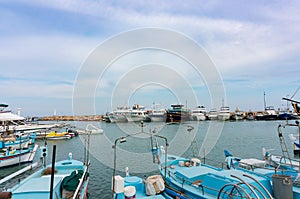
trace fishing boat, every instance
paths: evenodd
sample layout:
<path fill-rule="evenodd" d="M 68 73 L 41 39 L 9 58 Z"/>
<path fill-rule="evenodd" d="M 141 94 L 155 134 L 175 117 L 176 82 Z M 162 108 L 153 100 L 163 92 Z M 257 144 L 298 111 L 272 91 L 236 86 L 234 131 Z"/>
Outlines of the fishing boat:
<path fill-rule="evenodd" d="M 196 158 L 191 158 L 191 159 L 180 157 L 173 155 L 167 155 L 166 162 L 162 157 L 162 162 L 159 167 L 160 172 L 168 187 L 187 198 L 199 198 L 203 199 L 222 198 L 272 198 L 273 191 L 272 190 L 272 186 L 269 179 L 256 175 L 250 171 L 232 170 L 226 170 L 201 163 L 200 159 Z"/>
<path fill-rule="evenodd" d="M 12 199 L 35 199 L 33 198 L 42 199 L 46 199 L 50 198 L 61 199 L 67 198 L 78 199 L 83 199 L 87 198 L 87 191 L 89 179 L 88 172 L 88 165 L 87 165 L 80 161 L 72 159 L 72 154 L 69 154 L 68 159 L 57 162 L 53 165 L 49 165 L 41 169 L 34 173 L 29 176 L 12 188 L 7 190 L 12 193 Z M 53 189 L 49 188 L 52 187 Z"/>
<path fill-rule="evenodd" d="M 22 180 L 15 180 L 15 178 L 22 174 L 23 171 L 26 171 L 32 167 L 25 169 L 21 172 L 21 170 L 6 177 L 5 180 L 1 180 L 1 183 L 4 183 L 8 181 L 13 180 L 18 183 L 11 188 L 8 188 L 4 195 L 11 196 L 8 198 L 17 199 L 67 199 L 88 199 L 89 166 L 90 165 L 89 158 L 89 149 L 85 150 L 84 157 L 84 162 L 77 160 L 72 159 L 72 153 L 69 153 L 67 159 L 59 161 L 56 161 L 56 145 L 53 145 L 52 158 L 51 165 L 46 166 L 46 159 L 48 153 L 47 146 L 45 140 L 45 146 L 40 147 L 41 152 L 42 168 Z M 88 128 L 84 135 L 85 137 L 85 145 L 89 148 L 90 132 Z"/>
<path fill-rule="evenodd" d="M 167 110 L 167 117 L 166 122 L 168 123 L 177 122 L 181 122 L 188 121 L 190 118 L 190 113 L 189 109 L 183 109 L 184 105 L 178 104 L 172 104 L 170 109 Z"/>
<path fill-rule="evenodd" d="M 267 106 L 265 109 L 265 114 L 263 118 L 265 120 L 276 120 L 277 118 L 277 114 L 273 106 Z"/>
<path fill-rule="evenodd" d="M 34 133 L 18 134 L 20 133 L 14 134 L 13 134 L 3 137 L 0 138 L 0 149 L 5 148 L 17 149 L 28 148 L 30 144 L 31 145 L 33 145 L 35 143 L 36 133 L 32 132 Z"/>
<path fill-rule="evenodd" d="M 0 149 L 0 168 L 6 167 L 14 165 L 32 162 L 38 147 L 38 145 L 35 145 L 28 148 L 14 149 L 10 147 Z"/>
<path fill-rule="evenodd" d="M 194 108 L 191 112 L 191 120 L 198 121 L 202 121 L 206 120 L 207 116 L 206 117 L 207 112 L 205 107 L 203 106 L 197 106 L 195 110 Z"/>

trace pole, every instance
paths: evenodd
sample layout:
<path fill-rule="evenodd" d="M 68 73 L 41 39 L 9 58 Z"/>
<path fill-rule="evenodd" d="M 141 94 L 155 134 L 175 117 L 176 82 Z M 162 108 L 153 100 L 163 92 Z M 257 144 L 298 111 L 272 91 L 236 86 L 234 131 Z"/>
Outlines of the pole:
<path fill-rule="evenodd" d="M 56 145 L 53 145 L 52 159 L 52 163 L 51 176 L 50 191 L 50 195 L 49 199 L 52 199 L 53 198 L 53 194 L 54 178 L 55 163 L 56 153 Z"/>

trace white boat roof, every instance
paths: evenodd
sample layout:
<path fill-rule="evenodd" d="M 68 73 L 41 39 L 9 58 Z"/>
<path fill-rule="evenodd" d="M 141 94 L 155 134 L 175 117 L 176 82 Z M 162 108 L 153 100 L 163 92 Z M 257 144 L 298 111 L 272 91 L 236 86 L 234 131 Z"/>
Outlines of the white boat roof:
<path fill-rule="evenodd" d="M 25 120 L 25 118 L 17 115 L 10 112 L 0 112 L 0 121 L 12 121 L 21 120 Z"/>

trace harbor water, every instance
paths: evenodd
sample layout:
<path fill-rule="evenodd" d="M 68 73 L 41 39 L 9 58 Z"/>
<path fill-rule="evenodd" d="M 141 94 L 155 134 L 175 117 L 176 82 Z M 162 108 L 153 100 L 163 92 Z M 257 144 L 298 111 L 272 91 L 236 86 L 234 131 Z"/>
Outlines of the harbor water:
<path fill-rule="evenodd" d="M 167 138 L 168 146 L 167 151 L 168 153 L 191 158 L 200 154 L 203 162 L 216 166 L 225 168 L 224 163 L 225 158 L 223 150 L 227 149 L 235 156 L 243 158 L 254 158 L 263 159 L 262 149 L 265 148 L 274 154 L 281 154 L 280 144 L 277 131 L 278 125 L 287 123 L 284 121 L 240 121 L 234 122 L 230 121 L 226 122 L 214 121 L 202 121 L 200 122 L 189 122 L 178 125 L 179 124 L 166 125 L 163 123 L 146 123 L 142 126 L 138 123 L 117 123 L 91 122 L 76 122 L 70 123 L 78 128 L 85 129 L 88 124 L 92 124 L 97 127 L 101 127 L 104 131 L 103 134 L 92 134 L 88 142 L 85 136 L 81 135 L 68 140 L 47 140 L 48 151 L 47 162 L 51 163 L 53 145 L 57 145 L 56 160 L 61 160 L 66 158 L 71 151 L 74 159 L 83 160 L 89 158 L 91 163 L 90 166 L 90 176 L 89 191 L 90 199 L 111 198 L 111 181 L 114 165 L 116 162 L 117 174 L 124 175 L 125 167 L 129 167 L 129 172 L 143 177 L 159 173 L 157 165 L 153 163 L 153 158 L 150 152 L 152 147 L 149 133 L 151 132 Z M 298 135 L 298 128 L 292 127 L 283 129 L 283 134 L 289 150 L 291 157 L 293 157 L 292 145 L 288 135 L 291 133 Z M 8 168 L 0 169 L 0 179 L 11 173 L 18 170 L 19 166 Z M 166 144 L 164 139 L 154 140 L 154 145 L 165 146 Z M 116 141 L 117 147 L 113 148 L 116 139 L 122 137 L 127 137 L 125 142 Z M 88 147 L 90 152 L 89 157 L 84 157 L 84 152 L 88 149 L 83 146 Z M 43 140 L 37 140 L 37 144 L 41 146 L 45 144 Z M 40 161 L 40 153 L 36 153 L 35 161 Z M 0 188 L 9 187 L 12 184 L 3 184 Z M 209 133 L 213 128 L 218 129 L 218 132 Z M 289 121 L 290 124 L 296 121 Z"/>

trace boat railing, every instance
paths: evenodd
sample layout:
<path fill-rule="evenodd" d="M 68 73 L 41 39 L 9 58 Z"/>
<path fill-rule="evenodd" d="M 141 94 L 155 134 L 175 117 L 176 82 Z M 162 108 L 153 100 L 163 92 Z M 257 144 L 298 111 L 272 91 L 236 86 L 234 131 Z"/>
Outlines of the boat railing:
<path fill-rule="evenodd" d="M 83 187 L 84 182 L 86 182 L 86 180 L 87 180 L 89 176 L 88 172 L 88 168 L 90 163 L 89 161 L 86 166 L 82 177 L 80 178 L 79 183 L 76 190 L 75 191 L 75 192 L 72 199 L 76 199 L 79 198 L 81 190 L 85 187 Z"/>
<path fill-rule="evenodd" d="M 261 183 L 256 179 L 249 175 L 245 174 L 242 175 L 251 179 L 257 183 L 266 193 L 269 197 L 271 199 L 273 198 L 269 191 L 267 190 L 265 186 L 264 187 L 262 183 Z"/>
<path fill-rule="evenodd" d="M 239 177 L 234 175 L 232 175 L 230 176 L 239 180 L 239 182 L 234 184 L 230 183 L 223 186 L 220 190 L 217 198 L 224 198 L 225 195 L 229 195 L 232 196 L 234 191 L 236 190 L 237 191 L 236 193 L 240 194 L 240 197 L 251 199 L 259 199 L 261 195 L 264 199 L 273 199 L 272 195 L 269 192 L 261 183 L 254 178 L 246 174 L 244 174 L 242 175 L 251 179 L 259 185 L 257 186 L 254 185 L 254 184 L 246 182 L 246 181 Z"/>

